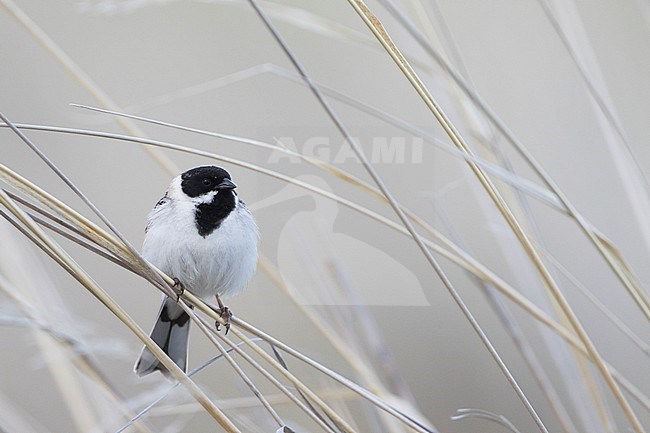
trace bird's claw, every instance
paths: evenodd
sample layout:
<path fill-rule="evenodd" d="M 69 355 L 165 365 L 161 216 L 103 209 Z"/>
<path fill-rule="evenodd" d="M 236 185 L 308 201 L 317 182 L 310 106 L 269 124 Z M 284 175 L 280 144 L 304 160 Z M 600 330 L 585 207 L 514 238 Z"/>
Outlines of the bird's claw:
<path fill-rule="evenodd" d="M 178 303 L 185 290 L 183 285 L 178 278 L 173 278 L 174 284 L 173 283 L 172 289 L 176 296 L 176 302 Z"/>
<path fill-rule="evenodd" d="M 224 320 L 225 335 L 227 335 L 231 325 L 231 321 L 232 313 L 228 307 L 223 306 L 218 309 L 218 313 L 220 317 Z M 216 330 L 219 331 L 220 329 L 220 325 L 222 324 L 218 321 L 215 322 Z"/>

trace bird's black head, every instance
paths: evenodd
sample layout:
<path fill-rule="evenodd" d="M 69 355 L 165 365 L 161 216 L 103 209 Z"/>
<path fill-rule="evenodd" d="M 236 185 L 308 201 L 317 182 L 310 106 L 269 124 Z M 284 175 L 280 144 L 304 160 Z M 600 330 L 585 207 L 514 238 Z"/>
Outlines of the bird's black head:
<path fill-rule="evenodd" d="M 219 167 L 213 166 L 202 166 L 187 171 L 181 175 L 181 188 L 184 194 L 191 198 L 200 197 L 195 209 L 195 222 L 199 235 L 206 237 L 219 227 L 223 221 L 236 207 L 236 195 L 233 190 L 237 186 L 231 181 L 229 172 Z M 218 192 L 206 201 L 202 196 L 212 192 Z"/>
<path fill-rule="evenodd" d="M 236 185 L 231 181 L 229 173 L 222 168 L 214 166 L 202 166 L 188 170 L 181 175 L 181 187 L 183 192 L 188 196 L 193 198 L 203 195 L 212 191 L 229 190 L 236 188 Z"/>

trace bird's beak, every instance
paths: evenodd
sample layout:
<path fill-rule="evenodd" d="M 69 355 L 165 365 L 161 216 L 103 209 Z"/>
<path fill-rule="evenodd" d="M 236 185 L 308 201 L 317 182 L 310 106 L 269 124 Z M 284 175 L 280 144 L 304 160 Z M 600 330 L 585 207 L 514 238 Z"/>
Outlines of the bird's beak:
<path fill-rule="evenodd" d="M 237 187 L 230 179 L 224 178 L 222 182 L 221 183 L 217 185 L 217 189 L 220 190 L 229 190 L 234 189 Z"/>

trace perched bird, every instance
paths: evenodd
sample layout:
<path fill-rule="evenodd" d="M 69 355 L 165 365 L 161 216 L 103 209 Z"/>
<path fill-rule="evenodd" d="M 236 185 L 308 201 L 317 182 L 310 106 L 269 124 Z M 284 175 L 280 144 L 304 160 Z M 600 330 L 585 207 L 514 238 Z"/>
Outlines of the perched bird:
<path fill-rule="evenodd" d="M 173 179 L 166 193 L 149 214 L 142 254 L 144 258 L 175 280 L 179 286 L 206 300 L 215 297 L 221 307 L 220 297 L 232 296 L 245 288 L 255 272 L 258 255 L 257 250 L 259 239 L 258 228 L 251 214 L 235 192 L 236 185 L 232 182 L 230 174 L 222 168 L 213 166 L 201 166 L 189 170 Z M 150 336 L 182 370 L 187 371 L 188 357 L 188 343 L 190 319 L 175 300 L 165 296 L 156 322 Z M 143 376 L 158 370 L 166 375 L 170 374 L 148 348 L 144 347 L 134 369 L 138 376 Z M 224 312 L 229 313 L 224 306 Z"/>

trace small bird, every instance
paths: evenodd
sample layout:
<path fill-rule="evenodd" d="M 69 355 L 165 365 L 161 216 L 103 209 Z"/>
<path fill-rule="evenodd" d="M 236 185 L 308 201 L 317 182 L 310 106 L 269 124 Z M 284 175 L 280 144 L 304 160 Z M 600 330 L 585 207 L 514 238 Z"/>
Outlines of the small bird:
<path fill-rule="evenodd" d="M 146 228 L 142 254 L 145 259 L 176 281 L 175 289 L 181 292 L 185 289 L 204 299 L 215 297 L 228 320 L 231 313 L 223 305 L 220 298 L 234 295 L 244 289 L 255 272 L 258 255 L 259 232 L 253 217 L 235 191 L 236 185 L 232 182 L 230 174 L 222 168 L 214 166 L 201 166 L 189 170 L 173 179 L 166 193 L 149 214 Z M 175 300 L 165 296 L 156 322 L 150 336 L 183 371 L 187 371 L 188 359 L 188 343 L 190 319 Z M 168 377 L 169 373 L 148 348 L 144 347 L 134 369 L 137 376 L 143 376 L 158 370 Z"/>

